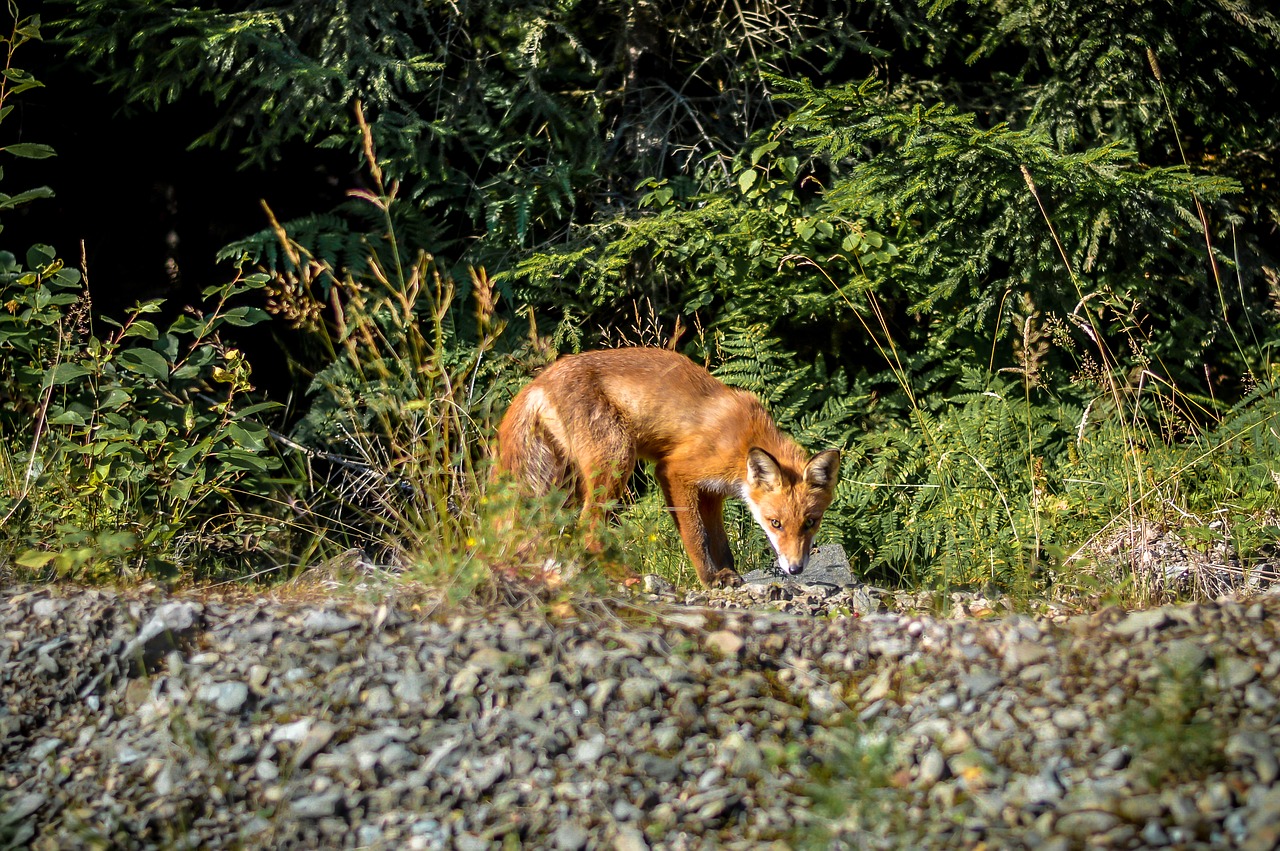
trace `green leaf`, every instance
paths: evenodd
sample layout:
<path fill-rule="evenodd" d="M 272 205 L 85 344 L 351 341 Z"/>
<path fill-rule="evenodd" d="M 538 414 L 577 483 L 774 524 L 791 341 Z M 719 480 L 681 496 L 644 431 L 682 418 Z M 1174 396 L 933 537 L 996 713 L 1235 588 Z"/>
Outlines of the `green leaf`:
<path fill-rule="evenodd" d="M 64 267 L 56 272 L 48 279 L 50 283 L 62 288 L 78 288 L 82 280 L 80 271 L 74 268 Z"/>
<path fill-rule="evenodd" d="M 11 196 L 0 193 L 0 209 L 11 209 L 34 200 L 54 197 L 54 191 L 48 187 L 38 187 L 33 189 L 26 190 Z"/>
<path fill-rule="evenodd" d="M 117 410 L 130 402 L 132 399 L 131 395 L 125 390 L 119 387 L 110 389 L 100 403 L 101 408 L 108 410 Z"/>
<path fill-rule="evenodd" d="M 68 410 L 48 419 L 49 425 L 64 425 L 83 426 L 87 423 L 84 418 L 78 411 Z"/>
<path fill-rule="evenodd" d="M 169 462 L 172 467 L 177 468 L 185 467 L 190 461 L 207 450 L 207 441 L 201 441 L 186 447 L 174 453 L 171 457 Z"/>
<path fill-rule="evenodd" d="M 270 468 L 270 463 L 265 459 L 244 450 L 229 450 L 220 454 L 219 458 L 226 469 L 241 472 L 267 472 Z"/>
<path fill-rule="evenodd" d="M 18 565 L 24 567 L 31 569 L 41 569 L 45 567 L 56 558 L 58 554 L 53 552 L 33 550 L 27 550 L 20 554 L 15 560 Z"/>
<path fill-rule="evenodd" d="M 138 348 L 124 350 L 117 355 L 118 362 L 127 369 L 136 373 L 160 380 L 166 380 L 169 376 L 169 363 L 160 353 L 150 349 Z"/>
<path fill-rule="evenodd" d="M 141 337 L 145 339 L 153 341 L 159 339 L 159 332 L 157 328 L 153 323 L 143 320 L 136 320 L 124 330 L 122 338 L 129 337 Z"/>
<path fill-rule="evenodd" d="M 34 14 L 23 20 L 20 20 L 15 28 L 15 33 L 28 39 L 39 40 L 43 40 L 40 31 L 41 19 L 39 14 Z"/>
<path fill-rule="evenodd" d="M 15 156 L 31 159 L 42 159 L 55 156 L 55 151 L 51 146 L 38 143 L 16 143 L 5 147 L 1 149 Z"/>
<path fill-rule="evenodd" d="M 14 68 L 0 70 L 0 75 L 9 81 L 7 95 L 12 96 L 33 88 L 40 87 L 44 85 L 28 72 L 22 69 Z"/>
<path fill-rule="evenodd" d="M 250 422 L 233 422 L 227 425 L 227 433 L 236 444 L 242 448 L 252 451 L 262 451 L 265 447 L 265 440 L 267 436 L 267 429 L 259 424 Z"/>
<path fill-rule="evenodd" d="M 279 402 L 269 401 L 254 404 L 236 411 L 234 415 L 235 419 L 240 420 L 257 414 L 264 411 L 277 410 L 285 407 Z"/>
<path fill-rule="evenodd" d="M 79 364 L 63 362 L 45 371 L 42 387 L 63 386 L 72 382 L 79 378 L 91 374 L 91 370 Z"/>
<path fill-rule="evenodd" d="M 196 336 L 203 336 L 208 327 L 208 320 L 204 319 L 197 319 L 188 315 L 181 315 L 174 320 L 169 329 L 169 333 L 174 335 L 183 334 L 193 334 Z"/>
<path fill-rule="evenodd" d="M 762 145 L 753 150 L 751 156 L 751 162 L 752 166 L 757 165 L 762 157 L 776 149 L 781 142 L 775 140 Z"/>
<path fill-rule="evenodd" d="M 756 182 L 759 176 L 757 172 L 753 169 L 749 169 L 740 173 L 737 181 L 739 189 L 743 194 L 747 193 Z"/>
<path fill-rule="evenodd" d="M 183 477 L 171 483 L 169 489 L 169 496 L 172 501 L 179 503 L 184 503 L 188 501 L 193 487 L 197 482 L 193 477 Z"/>
<path fill-rule="evenodd" d="M 240 327 L 252 326 L 268 319 L 269 315 L 261 308 L 246 306 L 241 306 L 228 311 L 221 317 L 229 324 Z"/>
<path fill-rule="evenodd" d="M 137 302 L 131 309 L 134 315 L 152 314 L 161 312 L 165 300 L 157 298 Z"/>
<path fill-rule="evenodd" d="M 51 264 L 56 258 L 56 251 L 51 247 L 44 244 L 37 244 L 31 246 L 28 250 L 26 256 L 26 265 L 28 269 L 36 270 Z"/>

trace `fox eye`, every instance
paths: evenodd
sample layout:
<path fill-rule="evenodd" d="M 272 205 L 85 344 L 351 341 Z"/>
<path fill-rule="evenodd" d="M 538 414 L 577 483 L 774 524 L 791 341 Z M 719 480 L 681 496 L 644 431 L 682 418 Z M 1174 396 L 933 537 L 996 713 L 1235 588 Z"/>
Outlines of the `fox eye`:
<path fill-rule="evenodd" d="M 817 522 L 813 517 L 809 517 L 804 520 L 803 528 L 807 530 L 813 528 Z"/>
<path fill-rule="evenodd" d="M 777 519 L 770 519 L 770 525 L 775 529 L 782 529 L 782 523 Z"/>

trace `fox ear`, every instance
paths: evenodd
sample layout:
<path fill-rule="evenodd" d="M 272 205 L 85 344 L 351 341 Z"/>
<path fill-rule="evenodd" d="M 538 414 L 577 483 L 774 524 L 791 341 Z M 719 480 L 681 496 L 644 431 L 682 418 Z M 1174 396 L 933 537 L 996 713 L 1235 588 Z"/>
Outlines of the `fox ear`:
<path fill-rule="evenodd" d="M 782 474 L 777 460 L 765 450 L 753 446 L 749 451 L 747 459 L 747 481 L 749 486 L 760 487 L 770 490 L 777 490 L 782 485 Z"/>
<path fill-rule="evenodd" d="M 806 466 L 804 473 L 804 483 L 820 490 L 828 491 L 833 489 L 838 475 L 840 463 L 840 451 L 832 449 L 821 452 L 813 457 Z"/>

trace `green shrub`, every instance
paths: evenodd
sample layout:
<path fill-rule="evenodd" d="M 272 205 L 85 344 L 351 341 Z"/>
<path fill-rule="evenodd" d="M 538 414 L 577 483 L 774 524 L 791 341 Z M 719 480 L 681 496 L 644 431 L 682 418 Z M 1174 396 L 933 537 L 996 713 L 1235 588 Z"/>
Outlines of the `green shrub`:
<path fill-rule="evenodd" d="M 905 109 L 876 82 L 828 89 L 774 80 L 797 104 L 768 140 L 738 157 L 729 189 L 709 169 L 698 183 L 650 182 L 646 213 L 621 216 L 580 231 L 574 244 L 524 260 L 511 278 L 529 298 L 580 283 L 596 305 L 616 303 L 678 279 L 682 311 L 708 314 L 703 343 L 727 355 L 720 377 L 763 395 L 782 425 L 809 447 L 847 446 L 844 481 L 825 523 L 869 576 L 910 584 L 980 586 L 1026 594 L 1068 577 L 1061 569 L 1104 530 L 1193 508 L 1184 485 L 1207 473 L 1220 485 L 1245 480 L 1256 511 L 1277 505 L 1268 478 L 1280 459 L 1257 426 L 1275 422 L 1267 383 L 1232 412 L 1210 397 L 1197 370 L 1210 361 L 1268 376 L 1267 343 L 1247 351 L 1238 345 L 1228 303 L 1208 314 L 1200 304 L 1221 290 L 1201 266 L 1205 233 L 1187 227 L 1198 207 L 1236 188 L 1228 181 L 1179 168 L 1151 168 L 1115 143 L 1066 153 L 1040 132 L 980 127 L 976 117 L 946 105 Z M 1230 448 L 1246 435 L 1224 440 L 1237 416 L 1253 416 L 1251 455 Z"/>
<path fill-rule="evenodd" d="M 234 489 L 253 479 L 257 490 L 274 463 L 265 452 L 267 432 L 256 416 L 277 406 L 271 403 L 248 404 L 249 368 L 240 352 L 222 343 L 219 328 L 251 326 L 266 317 L 261 309 L 235 303 L 266 279 L 240 278 L 204 293 L 214 300 L 208 311 L 181 315 L 163 328 L 151 319 L 162 311 L 158 299 L 137 304 L 121 322 L 94 315 L 83 274 L 65 265 L 47 245 L 27 249 L 23 263 L 12 252 L 0 251 L 0 557 L 30 576 L 50 575 L 96 579 L 146 573 L 170 575 L 178 569 L 207 569 L 211 550 L 243 533 L 247 521 L 235 511 Z M 0 83 L 0 125 L 14 109 L 8 99 L 39 84 L 31 75 L 12 66 L 15 49 L 40 37 L 39 17 L 21 18 L 13 4 L 14 30 L 5 40 L 6 69 Z M 36 143 L 6 144 L 4 153 L 32 160 L 52 157 L 52 149 Z M 0 212 L 52 194 L 46 186 L 0 197 Z"/>
<path fill-rule="evenodd" d="M 266 451 L 267 430 L 257 418 L 277 404 L 249 402 L 249 370 L 241 352 L 224 344 L 217 332 L 225 326 L 249 327 L 266 316 L 260 308 L 233 305 L 234 300 L 266 283 L 262 277 L 241 278 L 205 293 L 214 300 L 208 312 L 178 316 L 164 329 L 149 318 L 161 312 L 160 301 L 140 302 L 119 322 L 103 317 L 93 321 L 89 295 L 79 272 L 65 267 L 45 245 L 30 249 L 25 266 L 7 252 L 0 252 L 0 407 L 5 443 L 1 502 L 3 542 L 19 566 L 38 573 L 48 568 L 63 576 L 100 579 L 143 571 L 169 575 L 179 568 L 195 572 L 216 542 L 234 541 L 248 522 L 236 510 L 235 491 L 251 480 L 258 491 L 275 462 Z M 95 323 L 113 329 L 98 334 Z"/>

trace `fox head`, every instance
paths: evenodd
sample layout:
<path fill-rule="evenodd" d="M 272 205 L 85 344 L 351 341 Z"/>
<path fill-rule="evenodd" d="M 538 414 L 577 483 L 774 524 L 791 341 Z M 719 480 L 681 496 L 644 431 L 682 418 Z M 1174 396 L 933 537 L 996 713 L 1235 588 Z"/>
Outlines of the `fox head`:
<path fill-rule="evenodd" d="M 751 448 L 748 454 L 744 498 L 756 520 L 763 529 L 778 556 L 779 565 L 784 573 L 791 576 L 799 575 L 807 565 L 813 540 L 823 515 L 833 498 L 840 464 L 839 450 L 827 450 L 817 454 L 799 471 L 786 468 L 770 453 L 760 448 Z"/>

